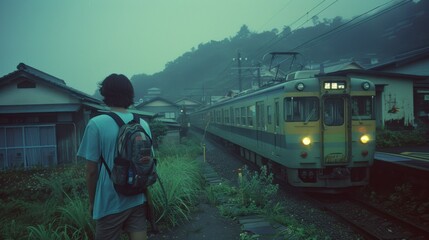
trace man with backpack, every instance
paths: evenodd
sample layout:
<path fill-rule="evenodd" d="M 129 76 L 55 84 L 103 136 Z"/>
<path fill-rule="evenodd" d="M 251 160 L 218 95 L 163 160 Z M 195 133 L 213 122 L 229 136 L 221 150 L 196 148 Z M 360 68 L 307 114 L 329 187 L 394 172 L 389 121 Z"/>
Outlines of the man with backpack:
<path fill-rule="evenodd" d="M 149 126 L 146 122 L 127 111 L 128 107 L 133 104 L 134 90 L 130 81 L 126 76 L 118 74 L 111 74 L 101 83 L 99 91 L 104 98 L 104 102 L 110 107 L 111 112 L 107 114 L 102 114 L 91 119 L 86 127 L 82 141 L 77 154 L 86 160 L 86 179 L 90 204 L 90 212 L 96 223 L 95 239 L 120 239 L 121 232 L 127 232 L 131 240 L 147 239 L 146 209 L 144 205 L 147 200 L 143 190 L 129 194 L 123 194 L 118 190 L 129 185 L 136 185 L 139 181 L 135 172 L 140 168 L 122 155 L 118 149 L 118 136 L 122 129 L 117 122 L 130 123 L 134 122 L 134 126 L 142 127 L 145 135 L 134 137 L 139 141 L 133 145 L 142 143 L 142 139 L 151 139 L 151 134 Z M 140 162 L 149 163 L 152 156 L 138 156 Z M 140 151 L 150 155 L 153 154 L 151 144 L 150 151 Z M 122 173 L 126 179 L 119 179 Z"/>

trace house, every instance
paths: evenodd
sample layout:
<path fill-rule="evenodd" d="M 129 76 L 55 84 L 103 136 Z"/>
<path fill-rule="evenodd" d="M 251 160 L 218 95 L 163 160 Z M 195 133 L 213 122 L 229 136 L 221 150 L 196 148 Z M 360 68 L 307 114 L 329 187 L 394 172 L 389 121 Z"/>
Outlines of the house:
<path fill-rule="evenodd" d="M 429 126 L 429 47 L 425 47 L 396 56 L 391 60 L 373 67 L 369 70 L 405 74 L 409 74 L 416 75 L 421 77 L 414 80 L 413 92 L 414 98 L 414 110 L 416 118 L 425 123 Z"/>
<path fill-rule="evenodd" d="M 20 63 L 15 71 L 0 78 L 0 169 L 25 168 L 51 166 L 77 162 L 76 153 L 86 125 L 91 117 L 109 110 L 100 100 L 67 86 L 65 81 L 57 78 L 30 66 Z M 150 118 L 151 114 L 135 111 L 143 117 Z"/>
<path fill-rule="evenodd" d="M 427 77 L 407 74 L 394 73 L 360 69 L 347 69 L 329 73 L 325 75 L 343 75 L 352 78 L 356 78 L 365 79 L 373 82 L 376 87 L 375 105 L 376 111 L 376 119 L 377 127 L 383 129 L 397 129 L 411 127 L 415 126 L 415 117 L 413 93 L 414 89 L 414 83 L 425 79 Z"/>
<path fill-rule="evenodd" d="M 188 115 L 189 114 L 193 112 L 197 109 L 202 106 L 202 103 L 188 97 L 184 97 L 184 98 L 179 99 L 176 101 L 175 102 L 176 105 L 180 106 L 181 110 L 185 111 Z"/>
<path fill-rule="evenodd" d="M 168 100 L 161 97 L 156 97 L 146 101 L 145 101 L 135 106 L 135 109 L 142 111 L 148 112 L 155 113 L 157 118 L 164 122 L 168 123 L 169 122 L 175 122 L 177 119 L 180 113 L 180 106 Z"/>
<path fill-rule="evenodd" d="M 376 95 L 375 99 L 377 127 L 383 129 L 398 129 L 416 126 L 416 118 L 422 114 L 422 104 L 424 98 L 419 95 L 423 90 L 428 94 L 427 98 L 429 99 L 428 82 L 429 66 L 429 61 L 425 55 L 423 50 L 417 58 L 414 54 L 405 54 L 394 61 L 388 62 L 369 69 L 364 69 L 362 65 L 352 60 L 342 61 L 332 64 L 321 65 L 321 72 L 327 75 L 344 75 L 353 78 L 359 78 L 371 81 L 376 85 Z M 429 113 L 429 106 L 426 104 L 425 110 Z M 405 67 L 404 63 L 410 64 Z M 422 67 L 423 62 L 426 67 Z M 425 103 L 429 103 L 429 100 Z"/>

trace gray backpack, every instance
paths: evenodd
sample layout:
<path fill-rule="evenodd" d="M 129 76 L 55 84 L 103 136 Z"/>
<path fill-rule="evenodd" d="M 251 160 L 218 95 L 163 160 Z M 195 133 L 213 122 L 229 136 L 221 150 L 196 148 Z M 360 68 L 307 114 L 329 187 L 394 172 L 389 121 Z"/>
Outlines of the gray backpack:
<path fill-rule="evenodd" d="M 156 182 L 158 178 L 156 171 L 156 160 L 152 154 L 152 139 L 140 124 L 140 119 L 135 113 L 133 120 L 126 124 L 124 122 L 119 116 L 114 113 L 110 112 L 107 115 L 113 118 L 119 127 L 119 131 L 116 142 L 116 152 L 113 167 L 111 171 L 101 155 L 101 160 L 109 174 L 115 189 L 119 193 L 128 196 L 144 193 L 148 187 Z"/>

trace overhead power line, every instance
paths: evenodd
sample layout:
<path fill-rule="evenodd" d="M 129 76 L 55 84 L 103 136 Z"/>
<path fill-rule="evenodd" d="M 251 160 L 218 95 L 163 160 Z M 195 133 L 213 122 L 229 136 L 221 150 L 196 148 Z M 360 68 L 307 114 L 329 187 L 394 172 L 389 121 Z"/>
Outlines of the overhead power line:
<path fill-rule="evenodd" d="M 257 49 L 255 54 L 254 55 L 254 56 L 258 56 L 259 54 L 263 53 L 262 50 L 270 47 L 277 43 L 279 40 L 272 44 L 270 43 L 273 41 L 279 38 L 276 36 L 274 37 L 265 43 L 258 49 Z M 297 19 L 288 26 L 290 27 L 300 20 L 306 16 L 308 16 L 308 14 L 314 10 L 326 1 L 327 0 L 323 0 L 317 4 L 312 8 L 308 11 L 307 11 Z M 309 21 L 307 20 L 304 24 Z M 286 37 L 285 35 L 282 39 Z M 315 14 L 313 17 L 316 16 Z M 339 0 L 335 0 L 337 1 Z M 266 46 L 267 45 L 269 46 Z"/>
<path fill-rule="evenodd" d="M 292 49 L 294 51 L 303 47 L 304 46 L 309 44 L 315 41 L 321 40 L 328 37 L 332 36 L 332 34 L 337 33 L 344 31 L 346 31 L 358 26 L 359 25 L 365 23 L 374 19 L 389 12 L 406 4 L 412 1 L 413 0 L 405 0 L 391 6 L 379 12 L 357 22 L 352 25 L 349 25 L 353 22 L 359 18 L 384 6 L 391 3 L 393 1 L 386 3 L 382 4 L 368 11 L 363 13 L 344 23 L 332 29 L 305 42 L 297 46 Z M 308 48 L 311 46 L 307 47 Z"/>

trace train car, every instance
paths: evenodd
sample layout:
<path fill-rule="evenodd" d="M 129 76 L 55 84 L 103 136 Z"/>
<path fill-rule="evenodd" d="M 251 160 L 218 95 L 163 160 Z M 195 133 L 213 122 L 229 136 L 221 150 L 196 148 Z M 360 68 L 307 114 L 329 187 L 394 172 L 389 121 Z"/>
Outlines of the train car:
<path fill-rule="evenodd" d="M 373 157 L 375 149 L 375 86 L 371 81 L 343 76 L 313 75 L 301 78 L 307 74 L 303 71 L 288 75 L 284 82 L 249 93 L 233 97 L 195 112 L 190 116 L 191 126 L 195 127 L 217 136 L 236 146 L 242 156 L 258 165 L 266 165 L 270 171 L 293 186 L 309 189 L 341 189 L 356 186 L 363 186 L 369 183 L 369 169 L 373 162 Z"/>

